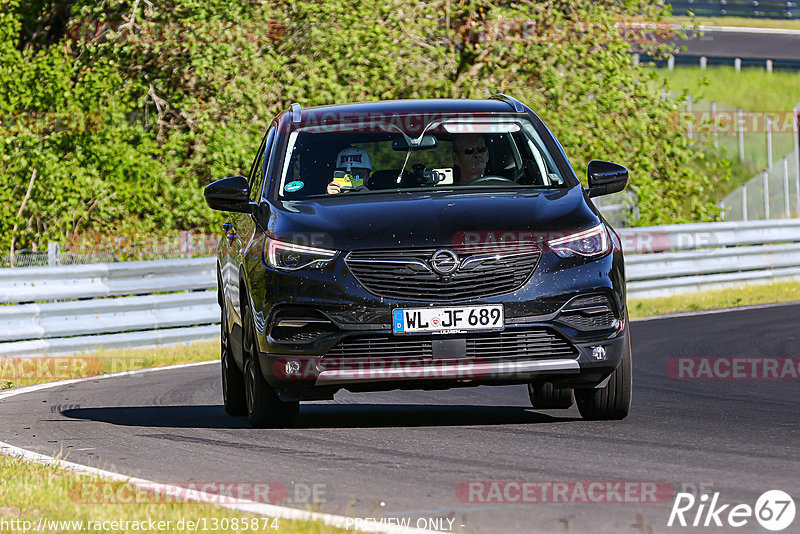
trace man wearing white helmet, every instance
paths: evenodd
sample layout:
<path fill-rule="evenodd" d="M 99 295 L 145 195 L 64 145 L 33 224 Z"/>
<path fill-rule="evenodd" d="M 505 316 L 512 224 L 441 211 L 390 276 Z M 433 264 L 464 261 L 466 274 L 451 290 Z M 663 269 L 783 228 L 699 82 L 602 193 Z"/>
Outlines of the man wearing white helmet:
<path fill-rule="evenodd" d="M 371 160 L 367 152 L 363 148 L 357 147 L 348 147 L 339 152 L 336 159 L 336 171 L 334 174 L 334 180 L 329 183 L 326 190 L 328 194 L 337 194 L 343 191 L 358 191 L 367 189 L 365 185 L 368 178 L 372 170 Z"/>

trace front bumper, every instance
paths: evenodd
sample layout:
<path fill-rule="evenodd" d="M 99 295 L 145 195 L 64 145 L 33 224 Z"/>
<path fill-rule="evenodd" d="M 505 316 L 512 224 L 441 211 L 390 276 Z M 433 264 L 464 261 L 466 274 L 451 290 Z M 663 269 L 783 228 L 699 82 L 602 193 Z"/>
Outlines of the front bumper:
<path fill-rule="evenodd" d="M 624 272 L 621 253 L 615 252 L 590 262 L 572 264 L 558 260 L 554 255 L 543 255 L 531 278 L 518 290 L 512 293 L 469 301 L 468 305 L 502 303 L 505 310 L 504 333 L 510 336 L 531 331 L 546 333 L 570 349 L 569 353 L 560 350 L 505 350 L 512 343 L 505 339 L 499 340 L 497 353 L 470 352 L 469 347 L 474 334 L 396 336 L 392 331 L 392 309 L 416 307 L 438 304 L 386 299 L 369 293 L 349 272 L 343 262 L 332 262 L 327 268 L 286 274 L 268 270 L 262 287 L 252 288 L 262 375 L 284 397 L 304 400 L 330 398 L 341 388 L 353 391 L 374 391 L 398 389 L 439 389 L 486 384 L 515 384 L 546 380 L 562 387 L 594 387 L 604 382 L 629 348 L 625 305 Z M 580 323 L 564 319 L 571 302 L 586 296 L 605 297 L 615 319 L 603 328 L 586 328 Z M 311 339 L 290 339 L 276 333 L 276 325 L 299 314 L 329 322 L 328 330 Z M 422 351 L 399 345 L 391 350 L 369 349 L 369 339 L 415 341 L 449 346 L 455 350 Z M 362 339 L 368 341 L 361 353 L 337 352 L 337 348 Z M 605 357 L 599 360 L 593 356 L 593 348 L 604 347 Z M 521 337 L 517 345 L 529 348 L 530 342 Z"/>

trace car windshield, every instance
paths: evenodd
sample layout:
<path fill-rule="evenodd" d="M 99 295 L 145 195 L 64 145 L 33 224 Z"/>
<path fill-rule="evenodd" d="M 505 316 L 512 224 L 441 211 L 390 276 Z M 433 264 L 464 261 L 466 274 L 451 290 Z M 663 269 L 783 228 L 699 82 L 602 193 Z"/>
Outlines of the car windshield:
<path fill-rule="evenodd" d="M 434 190 L 464 188 L 494 189 L 505 188 L 565 188 L 565 180 L 534 126 L 526 118 L 493 116 L 444 116 L 422 120 L 420 116 L 381 117 L 364 120 L 305 122 L 290 133 L 279 186 L 280 198 L 298 199 L 344 193 L 355 194 L 387 193 L 421 189 Z"/>

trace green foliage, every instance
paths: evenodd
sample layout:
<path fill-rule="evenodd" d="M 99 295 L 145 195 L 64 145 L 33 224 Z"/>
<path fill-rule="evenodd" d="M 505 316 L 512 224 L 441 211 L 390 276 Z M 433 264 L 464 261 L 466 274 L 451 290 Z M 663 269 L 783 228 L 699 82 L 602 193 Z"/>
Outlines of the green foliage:
<path fill-rule="evenodd" d="M 660 99 L 660 83 L 652 72 L 632 64 L 629 47 L 615 23 L 633 15 L 658 19 L 661 7 L 638 2 L 438 0 L 430 3 L 399 0 L 304 0 L 269 2 L 262 0 L 77 1 L 70 4 L 43 0 L 6 0 L 0 13 L 0 147 L 0 230 L 21 247 L 41 247 L 47 240 L 62 240 L 86 232 L 170 232 L 181 229 L 207 230 L 220 218 L 203 203 L 201 188 L 212 180 L 246 171 L 270 119 L 294 101 L 312 105 L 394 98 L 479 97 L 507 91 L 533 106 L 559 137 L 580 175 L 590 159 L 614 159 L 630 167 L 632 184 L 640 198 L 643 224 L 713 219 L 717 211 L 698 194 L 725 175 L 724 165 L 704 158 L 702 148 L 689 146 L 671 122 L 677 109 L 674 101 Z M 538 21 L 533 37 L 520 31 L 523 19 Z M 28 200 L 17 218 L 34 168 L 38 172 Z"/>

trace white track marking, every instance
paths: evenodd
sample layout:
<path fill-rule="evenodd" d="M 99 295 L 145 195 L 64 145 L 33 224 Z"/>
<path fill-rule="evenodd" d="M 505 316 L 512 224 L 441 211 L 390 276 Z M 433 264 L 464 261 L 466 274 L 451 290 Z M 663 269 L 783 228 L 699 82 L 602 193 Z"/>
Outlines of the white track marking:
<path fill-rule="evenodd" d="M 363 520 L 353 525 L 355 518 L 324 513 L 319 513 L 225 496 L 227 503 L 218 503 L 219 495 L 198 490 L 195 494 L 187 495 L 186 499 L 213 504 L 238 511 L 287 520 L 321 521 L 327 525 L 355 531 L 394 534 L 431 534 L 437 531 L 406 527 L 392 524 L 370 522 L 368 526 Z M 20 448 L 0 441 L 0 454 L 21 458 L 28 461 L 60 468 L 81 474 L 128 483 L 140 489 L 166 495 L 178 495 L 187 494 L 184 487 L 155 482 L 71 462 Z M 42 390 L 76 383 L 168 370 L 215 364 L 219 364 L 217 360 L 174 365 L 122 372 L 34 385 L 11 389 L 0 392 L 0 400 L 15 396 Z"/>

